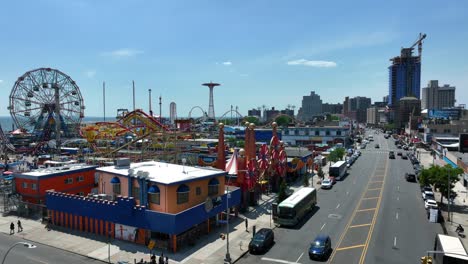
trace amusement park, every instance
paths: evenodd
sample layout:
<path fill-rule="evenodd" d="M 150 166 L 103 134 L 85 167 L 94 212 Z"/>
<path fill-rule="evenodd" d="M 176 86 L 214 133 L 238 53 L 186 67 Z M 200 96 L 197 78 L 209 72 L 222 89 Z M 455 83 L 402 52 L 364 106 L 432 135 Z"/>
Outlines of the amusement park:
<path fill-rule="evenodd" d="M 262 194 L 285 191 L 282 186 L 287 182 L 307 175 L 313 168 L 314 154 L 306 149 L 288 156 L 289 149 L 282 140 L 276 121 L 257 128 L 255 118 L 240 115 L 238 107 L 232 107 L 219 117 L 215 116 L 213 89 L 221 84 L 210 82 L 201 85 L 209 88 L 209 101 L 208 112 L 201 106 L 192 107 L 187 118 L 177 118 L 175 102 L 170 104 L 170 118 L 152 114 L 150 89 L 150 105 L 147 112 L 140 108 L 129 109 L 118 109 L 115 118 L 110 121 L 85 121 L 85 101 L 76 82 L 69 76 L 59 70 L 50 68 L 39 68 L 25 73 L 16 80 L 10 93 L 8 109 L 14 122 L 14 129 L 7 131 L 0 127 L 0 132 L 3 174 L 1 182 L 1 210 L 4 215 L 12 213 L 27 217 L 35 217 L 45 219 L 53 224 L 74 230 L 108 236 L 145 245 L 155 245 L 174 252 L 191 244 L 194 236 L 217 228 L 230 217 L 235 217 L 258 203 Z M 278 115 L 278 122 L 294 122 L 294 118 Z M 133 231 L 132 235 L 116 234 L 118 228 Z M 228 210 L 220 205 L 229 203 Z M 127 212 L 127 217 L 118 212 Z M 135 218 L 128 215 L 141 215 Z M 161 114 L 161 96 L 159 102 Z"/>

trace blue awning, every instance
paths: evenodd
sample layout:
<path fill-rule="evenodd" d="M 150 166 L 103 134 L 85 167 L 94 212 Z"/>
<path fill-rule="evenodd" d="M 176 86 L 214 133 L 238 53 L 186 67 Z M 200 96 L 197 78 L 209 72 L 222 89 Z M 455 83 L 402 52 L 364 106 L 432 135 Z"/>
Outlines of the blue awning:
<path fill-rule="evenodd" d="M 451 160 L 444 156 L 443 159 L 446 163 L 450 164 L 453 168 L 458 168 L 458 166 L 453 162 Z"/>
<path fill-rule="evenodd" d="M 159 186 L 153 185 L 148 189 L 148 193 L 160 193 L 160 189 L 157 187 Z"/>
<path fill-rule="evenodd" d="M 111 179 L 110 183 L 113 184 L 119 184 L 120 183 L 120 179 L 117 177 L 115 177 Z"/>

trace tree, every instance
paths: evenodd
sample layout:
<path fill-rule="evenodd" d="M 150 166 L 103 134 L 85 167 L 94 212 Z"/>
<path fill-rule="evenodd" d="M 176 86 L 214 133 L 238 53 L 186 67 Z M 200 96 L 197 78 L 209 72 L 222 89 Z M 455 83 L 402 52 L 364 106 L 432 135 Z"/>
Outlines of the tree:
<path fill-rule="evenodd" d="M 324 177 L 325 176 L 323 170 L 322 171 L 322 166 L 319 166 L 317 173 L 318 176 L 322 181 Z"/>
<path fill-rule="evenodd" d="M 309 185 L 309 174 L 307 173 L 306 172 L 303 176 L 303 185 L 304 187 L 308 187 Z"/>
<path fill-rule="evenodd" d="M 256 126 L 260 124 L 260 122 L 258 118 L 254 116 L 248 116 L 243 119 L 243 120 L 249 123 L 254 123 Z"/>
<path fill-rule="evenodd" d="M 337 148 L 333 151 L 335 151 L 337 156 L 339 157 L 339 160 L 342 160 L 344 155 L 345 155 L 345 149 L 343 148 Z"/>
<path fill-rule="evenodd" d="M 428 184 L 432 184 L 441 194 L 441 198 L 440 203 L 442 203 L 444 197 L 448 199 L 449 190 L 453 189 L 454 185 L 459 179 L 459 175 L 464 173 L 461 168 L 454 168 L 448 164 L 442 167 L 437 165 L 431 167 L 427 169 L 422 169 L 420 179 L 420 184 L 423 186 Z M 449 191 L 452 198 L 456 196 L 456 192 Z"/>
<path fill-rule="evenodd" d="M 339 149 L 337 149 L 333 150 L 328 156 L 329 161 L 330 159 L 330 165 L 331 163 L 332 162 L 336 162 L 340 160 L 341 160 L 343 155 L 340 156 L 340 151 L 337 150 Z"/>
<path fill-rule="evenodd" d="M 281 127 L 288 126 L 288 125 L 291 121 L 291 118 L 287 116 L 282 115 L 282 116 L 277 117 L 275 120 L 276 124 Z"/>
<path fill-rule="evenodd" d="M 283 179 L 281 184 L 280 185 L 279 191 L 277 199 L 278 204 L 280 203 L 287 198 L 287 192 L 286 194 L 287 186 L 285 180 Z"/>

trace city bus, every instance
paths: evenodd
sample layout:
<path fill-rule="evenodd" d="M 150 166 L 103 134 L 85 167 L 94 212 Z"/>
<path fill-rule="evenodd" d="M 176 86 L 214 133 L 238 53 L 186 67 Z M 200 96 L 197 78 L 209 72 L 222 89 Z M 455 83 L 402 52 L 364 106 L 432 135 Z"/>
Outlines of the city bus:
<path fill-rule="evenodd" d="M 304 187 L 294 193 L 286 199 L 279 204 L 276 209 L 276 215 L 274 219 L 275 223 L 284 226 L 293 226 L 297 224 L 307 213 L 313 209 L 317 202 L 317 196 L 315 188 L 308 187 Z"/>
<path fill-rule="evenodd" d="M 330 166 L 329 171 L 329 175 L 330 177 L 334 177 L 337 180 L 341 180 L 341 178 L 345 176 L 346 172 L 347 165 L 346 161 L 339 161 Z"/>
<path fill-rule="evenodd" d="M 436 238 L 434 251 L 429 251 L 429 253 L 432 253 L 434 263 L 441 264 L 459 264 L 464 263 L 464 264 L 468 263 L 468 256 L 466 251 L 459 237 L 450 236 L 439 234 L 437 234 Z"/>

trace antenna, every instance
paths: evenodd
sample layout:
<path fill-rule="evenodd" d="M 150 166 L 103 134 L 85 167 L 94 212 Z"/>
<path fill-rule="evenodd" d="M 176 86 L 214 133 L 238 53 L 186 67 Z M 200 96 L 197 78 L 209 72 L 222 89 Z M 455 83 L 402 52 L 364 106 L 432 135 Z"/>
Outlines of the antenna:
<path fill-rule="evenodd" d="M 182 158 L 183 170 L 184 175 L 186 173 L 185 169 L 185 165 L 187 161 L 186 158 Z"/>

